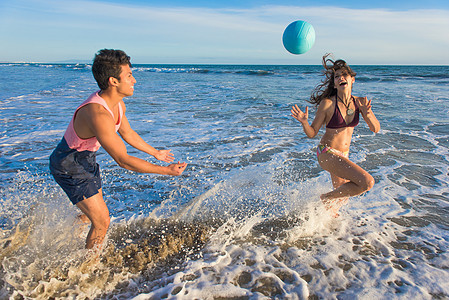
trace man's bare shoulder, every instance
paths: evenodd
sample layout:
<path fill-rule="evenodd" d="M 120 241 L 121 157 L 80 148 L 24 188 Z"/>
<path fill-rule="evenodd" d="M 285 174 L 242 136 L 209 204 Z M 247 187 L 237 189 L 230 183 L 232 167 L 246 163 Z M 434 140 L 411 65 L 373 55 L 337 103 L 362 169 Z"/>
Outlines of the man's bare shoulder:
<path fill-rule="evenodd" d="M 100 104 L 95 103 L 91 103 L 86 105 L 79 109 L 76 115 L 76 120 L 78 124 L 86 124 L 92 131 L 93 128 L 102 127 L 102 128 L 109 127 L 113 128 L 114 121 L 109 111 L 105 107 Z"/>
<path fill-rule="evenodd" d="M 100 104 L 96 103 L 90 103 L 80 108 L 77 113 L 77 117 L 86 117 L 90 118 L 97 117 L 103 118 L 101 117 L 109 116 L 110 118 L 110 114 L 104 106 Z"/>

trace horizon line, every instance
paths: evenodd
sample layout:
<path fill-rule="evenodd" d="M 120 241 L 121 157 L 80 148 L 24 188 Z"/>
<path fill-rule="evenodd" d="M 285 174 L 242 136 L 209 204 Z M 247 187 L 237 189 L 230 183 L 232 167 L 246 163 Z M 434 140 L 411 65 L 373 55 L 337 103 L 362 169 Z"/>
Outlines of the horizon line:
<path fill-rule="evenodd" d="M 195 65 L 228 66 L 322 66 L 322 64 L 280 64 L 270 63 L 266 64 L 262 63 L 132 63 L 133 67 L 136 65 L 168 65 L 166 66 L 175 65 Z M 40 64 L 51 65 L 49 64 L 62 65 L 64 64 L 73 65 L 81 64 L 86 65 L 92 65 L 92 62 L 85 62 L 79 61 L 79 62 L 68 60 L 70 61 L 49 62 L 29 61 L 31 62 L 22 61 L 14 62 L 0 61 L 0 64 Z M 351 64 L 351 66 L 432 66 L 449 67 L 449 64 L 398 64 L 386 63 L 384 64 Z"/>

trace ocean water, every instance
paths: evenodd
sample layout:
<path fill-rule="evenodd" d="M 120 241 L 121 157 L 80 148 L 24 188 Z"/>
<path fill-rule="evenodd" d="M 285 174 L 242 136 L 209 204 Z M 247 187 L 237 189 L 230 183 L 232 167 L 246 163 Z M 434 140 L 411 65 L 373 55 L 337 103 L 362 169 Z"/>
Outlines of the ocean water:
<path fill-rule="evenodd" d="M 350 157 L 374 176 L 376 183 L 371 191 L 352 199 L 343 207 L 339 218 L 331 218 L 319 202 L 319 195 L 331 189 L 330 177 L 317 164 L 314 151 L 322 133 L 314 139 L 307 139 L 299 123 L 289 116 L 293 103 L 305 108 L 312 89 L 321 79 L 321 66 L 134 65 L 133 71 L 137 82 L 134 95 L 125 99 L 130 124 L 151 146 L 173 150 L 176 160 L 190 163 L 181 177 L 172 177 L 135 173 L 122 169 L 101 149 L 97 155 L 101 168 L 105 200 L 110 210 L 112 221 L 100 260 L 90 259 L 83 247 L 88 228 L 76 222 L 77 211 L 48 173 L 48 157 L 61 138 L 76 107 L 97 89 L 89 65 L 53 64 L 0 64 L 0 298 L 21 299 L 368 299 L 449 299 L 449 66 L 353 66 L 357 74 L 353 94 L 372 98 L 373 109 L 381 124 L 381 131 L 374 135 L 363 122 L 355 129 Z M 127 148 L 131 154 L 153 161 L 151 157 Z"/>

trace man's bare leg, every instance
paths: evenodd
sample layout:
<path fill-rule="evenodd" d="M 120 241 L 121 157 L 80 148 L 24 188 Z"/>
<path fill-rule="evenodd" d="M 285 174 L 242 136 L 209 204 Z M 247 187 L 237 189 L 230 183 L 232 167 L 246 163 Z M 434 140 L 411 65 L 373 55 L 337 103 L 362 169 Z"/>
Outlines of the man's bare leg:
<path fill-rule="evenodd" d="M 83 213 L 79 215 L 78 214 L 77 219 L 78 223 L 85 224 L 89 223 L 90 224 L 91 222 L 89 218 Z"/>
<path fill-rule="evenodd" d="M 86 248 L 91 249 L 95 247 L 100 247 L 104 240 L 110 222 L 109 211 L 103 199 L 102 192 L 100 188 L 99 193 L 89 198 L 83 200 L 77 203 L 76 205 L 84 214 L 90 221 L 92 225 L 86 239 Z"/>

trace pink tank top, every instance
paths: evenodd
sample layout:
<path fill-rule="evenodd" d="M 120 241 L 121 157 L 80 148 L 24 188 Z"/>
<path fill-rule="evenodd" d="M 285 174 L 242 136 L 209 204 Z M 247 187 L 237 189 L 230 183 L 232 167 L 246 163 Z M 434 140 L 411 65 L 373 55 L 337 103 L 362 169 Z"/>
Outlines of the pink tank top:
<path fill-rule="evenodd" d="M 64 137 L 69 147 L 69 148 L 77 150 L 79 152 L 87 150 L 93 152 L 98 150 L 101 146 L 96 137 L 94 137 L 87 139 L 82 139 L 78 137 L 75 131 L 73 126 L 74 118 L 78 110 L 82 107 L 88 104 L 94 103 L 102 105 L 105 109 L 109 111 L 114 118 L 113 113 L 108 106 L 105 100 L 98 95 L 98 92 L 95 92 L 85 101 L 77 108 L 74 114 L 64 135 Z M 120 126 L 122 119 L 123 111 L 121 106 L 119 102 L 119 116 L 117 124 L 115 124 L 115 131 L 117 132 Z"/>

